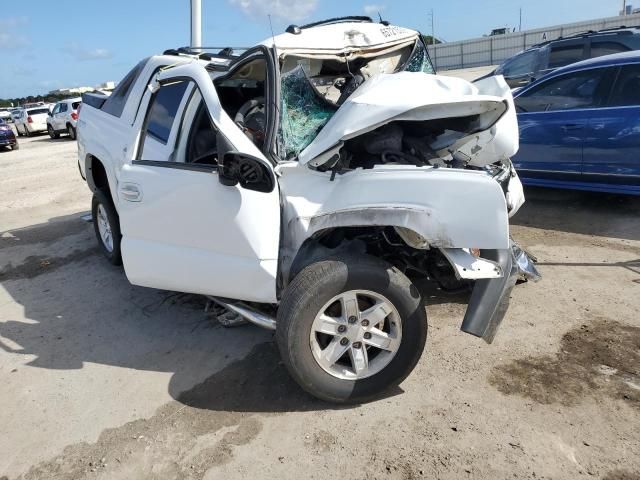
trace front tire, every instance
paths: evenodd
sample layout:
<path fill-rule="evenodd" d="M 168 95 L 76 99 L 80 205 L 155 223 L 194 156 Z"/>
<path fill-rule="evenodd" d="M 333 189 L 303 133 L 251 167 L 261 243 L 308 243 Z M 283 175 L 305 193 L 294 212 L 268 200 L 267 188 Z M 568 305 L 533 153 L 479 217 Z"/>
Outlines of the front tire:
<path fill-rule="evenodd" d="M 290 373 L 303 389 L 315 397 L 335 403 L 359 403 L 374 399 L 403 381 L 415 367 L 423 352 L 427 333 L 427 318 L 420 294 L 407 277 L 389 264 L 376 258 L 364 255 L 323 260 L 309 265 L 298 274 L 285 291 L 278 311 L 276 337 L 283 361 Z"/>
<path fill-rule="evenodd" d="M 12 151 L 19 150 L 19 144 L 17 143 L 15 144 L 11 147 Z"/>
<path fill-rule="evenodd" d="M 104 255 L 111 264 L 116 265 L 121 265 L 122 261 L 121 256 L 121 236 L 118 215 L 109 196 L 107 196 L 102 190 L 97 190 L 94 194 L 92 201 L 92 215 L 95 234 L 101 249 Z"/>

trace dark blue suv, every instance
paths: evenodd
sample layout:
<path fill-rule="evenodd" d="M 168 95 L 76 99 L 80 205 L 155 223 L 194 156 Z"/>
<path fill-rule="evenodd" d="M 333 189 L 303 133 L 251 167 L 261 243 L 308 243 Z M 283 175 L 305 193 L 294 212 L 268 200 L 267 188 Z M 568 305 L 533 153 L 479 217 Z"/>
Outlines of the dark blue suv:
<path fill-rule="evenodd" d="M 640 195 L 640 51 L 633 51 L 579 62 L 555 71 L 519 91 L 515 98 L 520 134 L 520 150 L 512 160 L 524 184 Z"/>
<path fill-rule="evenodd" d="M 12 148 L 12 150 L 17 150 L 19 147 L 16 137 L 10 125 L 6 123 L 3 119 L 0 119 L 0 148 L 7 146 Z"/>

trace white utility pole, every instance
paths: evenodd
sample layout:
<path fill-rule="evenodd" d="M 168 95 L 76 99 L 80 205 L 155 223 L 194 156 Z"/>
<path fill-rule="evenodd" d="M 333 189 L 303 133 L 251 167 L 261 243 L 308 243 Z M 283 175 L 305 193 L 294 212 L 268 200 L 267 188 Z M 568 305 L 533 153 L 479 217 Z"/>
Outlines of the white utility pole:
<path fill-rule="evenodd" d="M 191 0 L 191 42 L 190 44 L 191 48 L 196 48 L 202 46 L 201 28 L 201 0 Z"/>

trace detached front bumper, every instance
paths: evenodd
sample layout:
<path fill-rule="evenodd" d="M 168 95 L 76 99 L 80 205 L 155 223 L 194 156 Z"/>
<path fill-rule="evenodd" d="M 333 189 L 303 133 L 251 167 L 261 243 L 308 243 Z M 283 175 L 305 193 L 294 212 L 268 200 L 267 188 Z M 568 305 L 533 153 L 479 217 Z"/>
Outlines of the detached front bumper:
<path fill-rule="evenodd" d="M 492 342 L 505 315 L 509 305 L 511 291 L 519 279 L 537 281 L 541 278 L 530 257 L 515 242 L 511 242 L 511 248 L 503 250 L 483 250 L 482 255 L 486 259 L 495 261 L 500 265 L 504 274 L 498 278 L 476 280 L 461 328 L 462 331 L 482 338 L 488 343 Z"/>

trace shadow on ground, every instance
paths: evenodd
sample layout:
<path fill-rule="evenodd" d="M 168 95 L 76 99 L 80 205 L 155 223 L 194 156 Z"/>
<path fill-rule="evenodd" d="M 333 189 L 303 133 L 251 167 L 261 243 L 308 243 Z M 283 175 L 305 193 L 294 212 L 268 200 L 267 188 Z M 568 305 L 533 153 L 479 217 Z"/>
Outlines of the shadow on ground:
<path fill-rule="evenodd" d="M 511 224 L 533 227 L 548 230 L 633 240 L 640 240 L 640 224 L 637 220 L 640 216 L 640 197 L 636 196 L 608 194 L 567 190 L 561 190 L 538 187 L 526 187 L 525 192 L 526 202 L 519 212 L 511 220 Z"/>
<path fill-rule="evenodd" d="M 251 325 L 225 328 L 205 312 L 206 299 L 201 296 L 136 287 L 129 284 L 122 268 L 110 266 L 99 253 L 93 235 L 93 225 L 82 220 L 81 213 L 53 219 L 43 224 L 0 233 L 0 251 L 17 245 L 35 250 L 21 265 L 0 265 L 0 281 L 12 300 L 24 309 L 23 316 L 30 320 L 5 315 L 0 325 L 0 350 L 27 357 L 26 365 L 17 369 L 32 367 L 59 370 L 80 370 L 87 362 L 133 369 L 173 373 L 169 386 L 169 395 L 191 408 L 223 411 L 268 412 L 322 410 L 335 407 L 315 400 L 305 393 L 291 379 L 281 361 L 270 332 Z M 87 248 L 60 257 L 56 251 L 61 240 L 76 235 Z M 401 393 L 396 388 L 387 395 Z"/>

